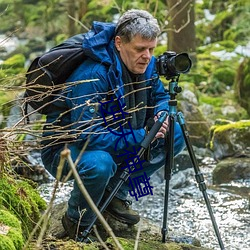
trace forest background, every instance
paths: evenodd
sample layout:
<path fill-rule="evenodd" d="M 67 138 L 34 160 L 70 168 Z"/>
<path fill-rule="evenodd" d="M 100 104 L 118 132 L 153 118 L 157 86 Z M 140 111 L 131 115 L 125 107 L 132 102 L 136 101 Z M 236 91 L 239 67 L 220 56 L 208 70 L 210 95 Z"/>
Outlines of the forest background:
<path fill-rule="evenodd" d="M 181 75 L 181 81 L 186 81 L 194 88 L 199 97 L 199 103 L 213 105 L 213 113 L 218 118 L 222 117 L 232 120 L 248 119 L 250 114 L 250 105 L 248 99 L 250 88 L 249 63 L 250 50 L 249 46 L 250 30 L 249 26 L 250 18 L 250 3 L 246 0 L 235 1 L 231 0 L 225 1 L 217 0 L 213 1 L 209 0 L 165 1 L 154 0 L 144 1 L 119 1 L 107 0 L 103 1 L 46 0 L 41 1 L 23 0 L 0 0 L 1 25 L 0 32 L 4 37 L 0 42 L 0 61 L 1 65 L 0 78 L 1 91 L 0 96 L 1 112 L 3 116 L 0 127 L 6 126 L 6 118 L 9 114 L 11 105 L 1 105 L 14 98 L 23 88 L 25 80 L 25 73 L 30 62 L 38 55 L 73 35 L 86 32 L 91 26 L 93 20 L 115 22 L 121 13 L 132 8 L 146 9 L 158 19 L 162 32 L 159 38 L 158 46 L 155 51 L 155 57 L 167 51 L 173 51 L 177 53 L 188 52 L 192 59 L 193 65 L 189 75 Z M 233 104 L 235 105 L 237 112 L 232 112 L 226 117 L 220 111 L 220 107 Z M 6 49 L 5 44 L 14 39 L 18 39 L 19 43 L 11 52 Z"/>

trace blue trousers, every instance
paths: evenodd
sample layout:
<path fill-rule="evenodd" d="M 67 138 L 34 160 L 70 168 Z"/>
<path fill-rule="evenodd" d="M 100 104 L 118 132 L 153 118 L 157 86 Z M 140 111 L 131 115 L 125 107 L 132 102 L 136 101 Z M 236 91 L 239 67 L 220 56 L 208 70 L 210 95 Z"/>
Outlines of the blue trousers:
<path fill-rule="evenodd" d="M 97 206 L 100 202 L 106 189 L 110 191 L 114 188 L 119 181 L 123 169 L 121 169 L 121 163 L 124 163 L 125 158 L 121 157 L 113 156 L 109 153 L 101 150 L 93 150 L 89 151 L 85 151 L 82 155 L 77 165 L 77 171 L 86 189 Z M 79 189 L 78 185 L 75 181 L 68 204 L 68 211 L 67 209 L 68 216 L 77 222 L 81 216 L 80 214 L 85 208 L 86 210 L 81 220 L 81 226 L 87 226 L 93 221 L 94 214 Z M 142 169 L 132 173 L 130 177 L 132 179 L 145 173 L 147 177 L 151 176 L 158 169 L 165 165 L 166 149 L 164 147 L 164 139 L 159 139 L 153 143 L 153 147 L 151 150 L 151 160 L 142 162 Z M 52 146 L 42 151 L 42 159 L 45 167 L 55 178 L 60 158 L 61 149 L 54 150 Z M 179 124 L 175 122 L 174 151 L 175 156 L 182 151 L 185 147 L 184 139 Z M 124 200 L 127 198 L 130 189 L 128 181 L 122 185 L 117 194 L 116 197 Z M 71 152 L 71 156 L 74 162 L 80 153 L 81 149 L 77 147 L 74 143 L 67 145 Z M 70 169 L 69 165 L 66 163 L 63 170 L 63 175 L 66 175 Z"/>

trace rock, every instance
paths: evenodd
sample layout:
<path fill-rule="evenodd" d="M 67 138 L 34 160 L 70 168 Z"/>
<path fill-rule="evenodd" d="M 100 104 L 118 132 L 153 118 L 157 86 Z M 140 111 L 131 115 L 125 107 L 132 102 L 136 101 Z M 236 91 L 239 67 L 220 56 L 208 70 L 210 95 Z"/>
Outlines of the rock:
<path fill-rule="evenodd" d="M 104 214 L 106 220 L 112 229 L 114 233 L 123 247 L 128 250 L 134 249 L 135 240 L 138 234 L 138 230 L 140 232 L 138 244 L 139 244 L 139 249 L 170 250 L 178 249 L 183 250 L 210 250 L 207 248 L 201 247 L 199 242 L 196 238 L 177 235 L 176 237 L 173 232 L 169 232 L 169 237 L 166 238 L 166 243 L 162 243 L 161 234 L 161 229 L 149 221 L 145 219 L 141 219 L 141 222 L 134 226 L 129 226 L 125 224 L 119 222 L 115 220 L 111 217 Z M 64 202 L 53 206 L 51 215 L 51 219 L 47 231 L 47 235 L 43 242 L 45 246 L 47 241 L 55 247 L 58 243 L 59 246 L 63 245 L 68 248 L 59 248 L 62 249 L 73 249 L 73 246 L 81 246 L 87 249 L 103 249 L 100 245 L 100 243 L 94 243 L 88 244 L 87 248 L 85 243 L 78 243 L 64 239 L 58 239 L 56 238 L 58 234 L 62 235 L 63 229 L 61 222 L 61 217 L 65 212 L 68 205 Z M 115 249 L 113 240 L 110 237 L 106 239 L 106 243 L 109 247 L 109 249 Z M 69 248 L 69 243 L 71 248 Z M 93 245 L 93 248 L 90 246 Z"/>
<path fill-rule="evenodd" d="M 195 93 L 190 90 L 184 90 L 182 93 L 182 98 L 186 100 L 195 105 L 198 105 L 198 100 L 195 94 Z"/>
<path fill-rule="evenodd" d="M 185 118 L 185 122 L 190 139 L 191 142 L 194 146 L 206 148 L 209 138 L 209 129 L 210 125 L 207 120 L 206 120 L 197 106 L 190 102 L 186 101 L 181 101 L 181 107 L 180 109 L 183 114 Z"/>
<path fill-rule="evenodd" d="M 233 180 L 246 179 L 250 179 L 250 158 L 242 158 L 244 157 L 238 158 L 233 158 L 229 157 L 219 162 L 216 166 L 213 172 L 213 183 L 216 184 L 227 183 Z"/>
<path fill-rule="evenodd" d="M 209 147 L 213 151 L 214 157 L 217 161 L 227 157 L 239 156 L 243 156 L 250 157 L 250 120 L 243 120 L 236 122 L 231 122 L 227 124 L 223 125 L 214 125 L 211 129 L 211 138 Z"/>
<path fill-rule="evenodd" d="M 170 187 L 173 189 L 177 189 L 185 187 L 189 185 L 190 185 L 190 176 L 193 176 L 193 169 L 190 168 L 179 172 L 178 172 L 172 176 L 170 184 Z"/>

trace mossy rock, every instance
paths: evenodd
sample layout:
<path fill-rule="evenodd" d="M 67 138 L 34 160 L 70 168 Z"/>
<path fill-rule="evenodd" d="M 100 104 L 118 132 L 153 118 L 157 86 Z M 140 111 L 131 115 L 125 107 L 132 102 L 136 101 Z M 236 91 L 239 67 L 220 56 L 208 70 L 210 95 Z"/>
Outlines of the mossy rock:
<path fill-rule="evenodd" d="M 138 246 L 138 250 L 153 250 L 151 249 L 158 250 L 205 250 L 209 248 L 200 247 L 188 244 L 171 242 L 162 243 L 161 241 L 152 240 L 150 239 L 148 240 L 144 239 L 143 241 L 139 241 Z M 118 239 L 124 250 L 132 250 L 134 249 L 135 241 L 134 239 L 130 239 L 118 238 Z M 113 239 L 109 238 L 106 242 L 112 244 L 110 245 L 114 245 L 114 243 Z"/>
<path fill-rule="evenodd" d="M 17 217 L 12 214 L 8 211 L 4 209 L 0 209 L 0 249 L 9 250 L 17 250 L 22 249 L 23 243 L 24 245 L 24 240 L 23 238 L 21 224 Z"/>
<path fill-rule="evenodd" d="M 199 102 L 200 106 L 199 106 L 203 113 L 205 117 L 213 123 L 218 119 L 225 119 L 225 116 L 228 120 L 233 121 L 237 121 L 245 119 L 248 119 L 249 115 L 248 117 L 247 111 L 238 104 L 235 99 L 232 92 L 228 91 L 225 92 L 225 93 L 219 96 L 213 96 L 201 93 L 199 95 Z"/>
<path fill-rule="evenodd" d="M 235 74 L 235 70 L 228 67 L 221 67 L 217 69 L 216 68 L 213 74 L 213 78 L 224 84 L 228 86 L 232 86 L 234 83 Z"/>
<path fill-rule="evenodd" d="M 211 137 L 209 147 L 214 153 L 214 157 L 219 160 L 227 157 L 243 155 L 248 156 L 249 152 L 246 151 L 250 146 L 250 120 L 244 120 L 236 122 L 230 122 L 224 125 L 215 125 L 211 127 L 210 134 Z"/>
<path fill-rule="evenodd" d="M 2 174 L 0 180 L 0 207 L 3 207 L 9 211 L 18 218 L 21 222 L 22 229 L 24 238 L 27 238 L 29 234 L 33 229 L 35 225 L 40 218 L 41 214 L 41 211 L 45 210 L 46 206 L 46 202 L 41 198 L 37 191 L 28 181 L 24 180 L 18 180 L 4 174 Z"/>
<path fill-rule="evenodd" d="M 80 249 L 89 250 L 103 250 L 104 248 L 100 242 L 94 242 L 90 244 L 75 242 L 72 240 L 65 241 L 65 240 L 48 239 L 44 239 L 42 245 L 43 249 L 49 249 L 72 250 L 82 250 Z M 138 250 L 212 250 L 205 247 L 200 247 L 188 244 L 171 242 L 163 243 L 161 241 L 149 240 L 140 240 L 139 238 Z M 118 236 L 118 240 L 124 250 L 134 250 L 135 241 L 132 239 L 127 239 L 119 237 Z M 109 237 L 105 243 L 109 250 L 115 250 L 119 249 L 115 246 L 113 239 L 110 238 Z M 30 245 L 30 249 L 42 249 L 35 246 L 35 242 Z"/>
<path fill-rule="evenodd" d="M 162 250 L 166 249 L 168 250 L 172 249 L 189 250 L 205 250 L 208 248 L 201 247 L 200 241 L 193 237 L 188 237 L 180 235 L 175 235 L 174 231 L 169 233 L 172 235 L 166 237 L 167 243 L 162 243 L 161 229 L 150 221 L 144 218 L 141 218 L 141 222 L 133 226 L 129 226 L 120 222 L 105 214 L 105 218 L 112 229 L 122 247 L 126 250 L 134 250 L 135 240 L 140 227 L 140 232 L 138 248 L 140 250 Z M 82 249 L 91 250 L 104 249 L 99 241 L 90 244 L 75 242 L 66 238 L 58 240 L 57 235 L 61 235 L 64 230 L 61 222 L 61 218 L 67 209 L 67 202 L 62 202 L 64 203 L 54 205 L 51 214 L 51 221 L 50 221 L 46 236 L 43 241 L 42 245 L 43 245 L 50 249 L 50 245 L 54 247 L 54 249 L 66 250 L 71 249 Z M 106 232 L 102 226 L 98 225 L 97 229 L 103 240 L 106 243 L 110 250 L 117 250 L 113 241 Z"/>

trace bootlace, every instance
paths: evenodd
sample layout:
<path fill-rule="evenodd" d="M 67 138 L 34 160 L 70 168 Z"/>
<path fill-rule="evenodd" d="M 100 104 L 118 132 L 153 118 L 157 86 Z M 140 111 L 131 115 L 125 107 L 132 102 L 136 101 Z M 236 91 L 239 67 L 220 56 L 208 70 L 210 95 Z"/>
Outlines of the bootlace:
<path fill-rule="evenodd" d="M 128 200 L 124 200 L 123 202 L 123 206 L 124 205 L 126 209 L 128 209 L 130 205 L 131 206 L 132 205 L 132 201 Z"/>

